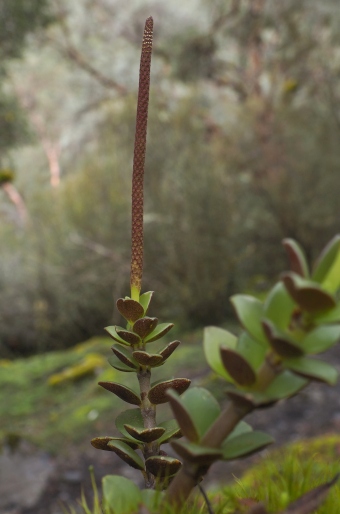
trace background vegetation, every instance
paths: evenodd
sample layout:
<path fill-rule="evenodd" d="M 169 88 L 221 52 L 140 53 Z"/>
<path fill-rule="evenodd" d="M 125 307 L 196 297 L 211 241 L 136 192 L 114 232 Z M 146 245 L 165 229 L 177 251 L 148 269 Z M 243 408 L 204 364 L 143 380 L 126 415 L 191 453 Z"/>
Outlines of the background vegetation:
<path fill-rule="evenodd" d="M 282 237 L 293 237 L 301 242 L 311 260 L 339 228 L 340 94 L 340 61 L 339 12 L 337 0 L 285 0 L 195 0 L 180 2 L 103 0 L 74 2 L 59 0 L 13 2 L 5 0 L 0 5 L 0 18 L 6 21 L 1 36 L 0 141 L 0 355 L 6 357 L 68 347 L 102 332 L 102 327 L 117 321 L 113 300 L 128 293 L 130 246 L 130 187 L 139 51 L 143 24 L 146 17 L 152 13 L 156 27 L 146 174 L 146 245 L 144 290 L 157 290 L 154 309 L 160 317 L 175 320 L 184 328 L 222 322 L 230 311 L 228 297 L 236 291 L 255 290 L 261 295 L 283 267 L 285 258 L 279 244 Z"/>

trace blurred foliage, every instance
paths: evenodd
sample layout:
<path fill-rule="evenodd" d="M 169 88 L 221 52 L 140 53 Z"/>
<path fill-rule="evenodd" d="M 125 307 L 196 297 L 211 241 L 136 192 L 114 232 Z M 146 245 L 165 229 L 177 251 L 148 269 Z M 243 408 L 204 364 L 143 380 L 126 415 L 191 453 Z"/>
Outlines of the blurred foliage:
<path fill-rule="evenodd" d="M 169 4 L 157 0 L 147 9 L 143 2 L 84 1 L 73 4 L 62 0 L 53 3 L 53 14 L 58 21 L 28 38 L 24 59 L 12 62 L 8 72 L 15 94 L 25 109 L 36 143 L 12 151 L 2 166 L 16 169 L 16 186 L 23 193 L 30 219 L 23 231 L 14 223 L 15 209 L 0 192 L 0 355 L 7 356 L 69 346 L 101 332 L 104 326 L 118 322 L 113 302 L 128 292 L 130 251 L 130 191 L 139 49 L 144 18 L 153 11 L 156 29 L 146 170 L 145 267 L 143 290 L 157 290 L 153 315 L 176 320 L 182 328 L 222 322 L 232 312 L 227 298 L 237 290 L 246 290 L 260 296 L 268 289 L 285 263 L 284 252 L 277 251 L 282 237 L 294 237 L 306 250 L 310 262 L 339 229 L 338 178 L 340 123 L 340 63 L 339 12 L 336 0 L 271 2 L 191 0 L 183 17 L 177 1 Z M 14 139 L 10 127 L 3 134 L 8 149 Z M 60 187 L 50 187 L 57 166 Z"/>

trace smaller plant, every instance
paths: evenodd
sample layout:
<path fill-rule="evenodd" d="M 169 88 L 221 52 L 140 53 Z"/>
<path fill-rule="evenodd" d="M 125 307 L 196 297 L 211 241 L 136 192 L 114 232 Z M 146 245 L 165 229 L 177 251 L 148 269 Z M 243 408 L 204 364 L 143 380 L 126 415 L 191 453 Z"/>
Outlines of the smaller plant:
<path fill-rule="evenodd" d="M 117 300 L 117 308 L 126 321 L 126 327 L 115 326 L 105 328 L 116 344 L 112 345 L 113 356 L 108 360 L 115 369 L 136 374 L 139 386 L 138 391 L 115 382 L 99 382 L 101 386 L 135 407 L 122 412 L 116 419 L 116 426 L 121 435 L 98 437 L 91 441 L 94 447 L 116 453 L 123 461 L 144 475 L 146 490 L 141 492 L 132 482 L 122 477 L 108 476 L 103 479 L 104 509 L 120 514 L 136 511 L 141 503 L 158 511 L 170 508 L 170 512 L 179 512 L 195 486 L 199 484 L 213 462 L 220 460 L 233 460 L 261 450 L 274 440 L 268 435 L 253 429 L 242 419 L 254 409 L 272 406 L 280 400 L 296 394 L 312 380 L 321 381 L 331 385 L 337 381 L 337 373 L 334 367 L 314 357 L 335 344 L 340 338 L 340 236 L 336 236 L 323 251 L 311 271 L 301 248 L 292 238 L 284 240 L 291 268 L 270 291 L 264 303 L 248 295 L 235 295 L 231 300 L 243 329 L 239 337 L 218 327 L 207 327 L 204 336 L 204 350 L 209 365 L 226 383 L 227 406 L 222 409 L 210 391 L 200 387 L 188 389 L 190 382 L 186 377 L 151 383 L 152 368 L 163 366 L 179 345 L 179 341 L 173 341 L 154 354 L 149 351 L 150 344 L 160 339 L 172 329 L 173 323 L 158 323 L 158 319 L 148 315 L 153 292 L 141 293 L 143 262 L 143 185 L 149 92 L 153 21 L 148 17 L 145 26 L 141 58 L 132 186 L 132 229 L 131 296 Z M 287 513 L 308 513 L 313 511 L 330 484 L 326 484 L 323 489 L 314 491 L 315 500 L 313 510 L 307 494 L 300 502 L 304 510 L 288 510 Z M 161 422 L 157 420 L 157 406 L 167 402 L 171 405 L 175 418 Z M 169 440 L 181 460 L 167 455 L 160 447 Z M 164 498 L 160 491 L 167 488 Z"/>

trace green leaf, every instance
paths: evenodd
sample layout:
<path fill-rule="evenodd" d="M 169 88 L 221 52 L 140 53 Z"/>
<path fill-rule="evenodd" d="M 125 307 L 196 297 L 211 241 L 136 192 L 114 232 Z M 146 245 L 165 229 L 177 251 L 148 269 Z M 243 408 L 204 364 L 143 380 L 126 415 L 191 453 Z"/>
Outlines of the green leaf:
<path fill-rule="evenodd" d="M 154 292 L 152 291 L 150 291 L 142 294 L 139 299 L 139 302 L 142 306 L 144 310 L 144 315 L 146 314 L 148 309 Z"/>
<path fill-rule="evenodd" d="M 267 337 L 273 350 L 283 359 L 288 358 L 299 357 L 304 354 L 304 350 L 299 344 L 286 334 L 277 329 L 269 320 L 263 320 L 262 324 Z"/>
<path fill-rule="evenodd" d="M 203 344 L 205 356 L 210 367 L 219 375 L 232 383 L 232 379 L 225 369 L 222 362 L 220 351 L 221 346 L 227 346 L 227 347 L 235 350 L 238 338 L 226 330 L 216 327 L 211 326 L 204 329 Z"/>
<path fill-rule="evenodd" d="M 264 392 L 265 396 L 270 399 L 274 400 L 278 400 L 290 397 L 294 395 L 304 387 L 305 387 L 309 381 L 296 375 L 288 370 L 285 370 L 277 376 L 271 383 Z"/>
<path fill-rule="evenodd" d="M 159 325 L 158 325 L 154 331 L 149 334 L 149 336 L 144 339 L 144 343 L 149 343 L 159 339 L 162 337 L 172 329 L 174 325 L 171 323 L 163 323 Z"/>
<path fill-rule="evenodd" d="M 135 371 L 139 366 L 138 367 L 138 362 L 134 359 L 132 354 L 130 344 L 128 348 L 120 345 L 114 345 L 110 348 L 116 356 L 122 363 L 131 368 Z"/>
<path fill-rule="evenodd" d="M 102 480 L 104 509 L 111 509 L 116 514 L 130 514 L 137 512 L 139 505 L 142 501 L 142 494 L 138 487 L 131 481 L 124 477 L 112 475 L 107 475 Z"/>
<path fill-rule="evenodd" d="M 245 433 L 252 432 L 253 430 L 251 426 L 247 423 L 243 421 L 240 421 L 233 430 L 228 436 L 225 440 L 225 442 L 232 439 L 232 438 L 237 437 Z"/>
<path fill-rule="evenodd" d="M 125 424 L 124 427 L 126 430 L 133 438 L 143 442 L 148 443 L 152 442 L 160 438 L 165 432 L 165 428 L 160 427 L 137 429 L 137 428 L 127 424 Z"/>
<path fill-rule="evenodd" d="M 322 361 L 318 360 L 301 357 L 302 358 L 291 359 L 284 361 L 284 366 L 286 367 L 295 373 L 308 379 L 313 380 L 324 382 L 330 385 L 334 385 L 336 383 L 338 375 L 336 369 L 332 366 Z"/>
<path fill-rule="evenodd" d="M 261 323 L 263 312 L 263 304 L 257 299 L 248 295 L 235 295 L 231 297 L 231 302 L 234 308 L 238 318 L 243 327 L 244 327 L 255 340 L 264 345 L 267 345 L 267 341 L 265 337 Z"/>
<path fill-rule="evenodd" d="M 170 420 L 166 421 L 159 424 L 159 426 L 165 428 L 165 433 L 159 438 L 158 443 L 159 445 L 163 444 L 167 442 L 172 438 L 182 437 L 181 436 L 181 432 L 177 422 L 174 418 Z"/>
<path fill-rule="evenodd" d="M 236 349 L 238 353 L 246 359 L 253 369 L 257 370 L 263 362 L 266 352 L 266 348 L 250 336 L 248 332 L 243 331 L 239 337 L 237 343 Z"/>
<path fill-rule="evenodd" d="M 268 319 L 272 321 L 278 329 L 284 330 L 289 326 L 291 319 L 292 314 L 296 304 L 292 299 L 282 282 L 278 282 L 271 290 L 268 295 L 264 303 L 263 310 L 263 316 Z"/>
<path fill-rule="evenodd" d="M 287 253 L 289 258 L 291 271 L 292 271 L 303 277 L 307 278 L 309 275 L 309 271 L 307 261 L 303 250 L 299 244 L 295 240 L 287 238 L 283 240 L 283 245 Z"/>
<path fill-rule="evenodd" d="M 302 344 L 305 349 L 307 353 L 316 354 L 325 351 L 331 347 L 335 344 L 340 341 L 340 324 L 336 325 L 330 325 L 320 326 L 311 331 L 307 336 L 303 339 Z"/>
<path fill-rule="evenodd" d="M 105 389 L 113 393 L 126 402 L 135 405 L 140 405 L 141 401 L 140 398 L 136 392 L 129 388 L 118 383 L 112 382 L 99 382 L 98 384 Z"/>
<path fill-rule="evenodd" d="M 182 432 L 189 440 L 196 442 L 204 435 L 214 421 L 216 420 L 220 413 L 220 407 L 217 401 L 209 391 L 203 388 L 198 387 L 194 387 L 185 392 L 180 398 L 171 393 L 170 402 Z M 181 405 L 182 409 L 175 409 L 173 400 L 177 400 Z"/>
<path fill-rule="evenodd" d="M 324 288 L 332 293 L 336 291 L 340 284 L 340 235 L 336 235 L 327 245 L 317 260 L 314 271 L 312 275 L 312 279 L 322 284 Z"/>
<path fill-rule="evenodd" d="M 124 425 L 130 425 L 138 429 L 143 430 L 144 428 L 144 422 L 139 408 L 135 409 L 129 409 L 122 412 L 118 415 L 115 421 L 116 428 L 126 437 L 131 439 L 131 435 L 126 430 Z M 138 440 L 135 441 L 139 444 L 141 443 Z"/>
<path fill-rule="evenodd" d="M 236 351 L 231 349 L 222 347 L 220 350 L 221 356 L 222 361 L 225 368 L 234 381 L 238 383 L 241 387 L 248 387 L 253 385 L 256 381 L 256 373 L 252 367 L 245 358 Z"/>
<path fill-rule="evenodd" d="M 117 440 L 112 440 L 108 442 L 108 447 L 113 451 L 126 463 L 131 467 L 135 469 L 141 470 L 145 469 L 144 463 L 140 456 L 127 444 L 121 441 Z"/>
<path fill-rule="evenodd" d="M 340 322 L 340 301 L 335 307 L 324 313 L 318 314 L 313 316 L 313 321 L 317 324 L 324 324 Z"/>
<path fill-rule="evenodd" d="M 116 329 L 118 328 L 122 330 L 124 330 L 122 327 L 110 326 L 106 327 L 104 329 L 110 336 L 112 338 L 116 341 L 125 346 L 130 346 L 124 339 L 117 334 Z"/>
<path fill-rule="evenodd" d="M 170 389 L 174 390 L 180 395 L 186 391 L 190 385 L 191 380 L 184 378 L 177 378 L 173 379 L 167 381 L 161 382 L 151 388 L 148 394 L 148 397 L 151 403 L 156 405 L 166 403 L 170 400 L 165 393 Z"/>
<path fill-rule="evenodd" d="M 161 503 L 164 499 L 164 493 L 158 490 L 146 489 L 142 489 L 144 490 L 141 490 L 142 501 L 144 506 L 146 506 L 149 510 L 159 512 Z"/>
<path fill-rule="evenodd" d="M 221 458 L 222 454 L 222 450 L 208 447 L 204 447 L 194 443 L 181 441 L 172 441 L 171 445 L 178 455 L 186 461 L 200 465 L 209 465 Z"/>
<path fill-rule="evenodd" d="M 136 372 L 138 368 L 132 368 L 129 366 L 125 364 L 115 355 L 111 356 L 108 359 L 109 364 L 114 368 L 120 371 L 127 372 Z"/>
<path fill-rule="evenodd" d="M 259 431 L 252 431 L 240 435 L 224 442 L 222 446 L 224 460 L 230 460 L 246 456 L 261 450 L 275 441 L 271 436 Z"/>
<path fill-rule="evenodd" d="M 295 302 L 303 309 L 311 313 L 315 313 L 333 308 L 336 304 L 335 300 L 330 294 L 325 291 L 316 283 L 302 278 L 297 274 L 290 272 L 282 275 L 282 279 L 287 290 Z"/>

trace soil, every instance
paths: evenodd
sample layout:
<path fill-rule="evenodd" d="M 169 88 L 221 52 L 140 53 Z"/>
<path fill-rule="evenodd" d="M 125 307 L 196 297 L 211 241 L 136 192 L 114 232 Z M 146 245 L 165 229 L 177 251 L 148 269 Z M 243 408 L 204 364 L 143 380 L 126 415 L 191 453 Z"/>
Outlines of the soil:
<path fill-rule="evenodd" d="M 54 458 L 39 451 L 23 441 L 19 450 L 12 453 L 7 448 L 0 457 L 0 513 L 5 514 L 65 514 L 65 504 L 72 505 L 77 513 L 83 512 L 77 503 L 83 488 L 87 497 L 91 499 L 92 489 L 89 470 L 90 464 L 94 467 L 97 484 L 100 484 L 101 478 L 107 474 L 122 474 L 140 483 L 139 473 L 124 465 L 120 465 L 117 457 L 112 453 L 93 449 L 90 445 L 83 450 L 74 449 Z M 277 446 L 299 439 L 340 432 L 340 382 L 334 388 L 314 382 L 294 398 L 282 401 L 274 407 L 257 411 L 248 416 L 247 420 L 255 429 L 264 430 L 275 438 Z M 225 464 L 217 463 L 211 469 L 206 484 L 226 483 L 233 480 L 235 475 L 239 477 L 250 465 L 262 457 L 257 455 L 233 463 Z M 335 365 L 340 372 L 340 344 L 327 353 L 323 359 Z"/>

